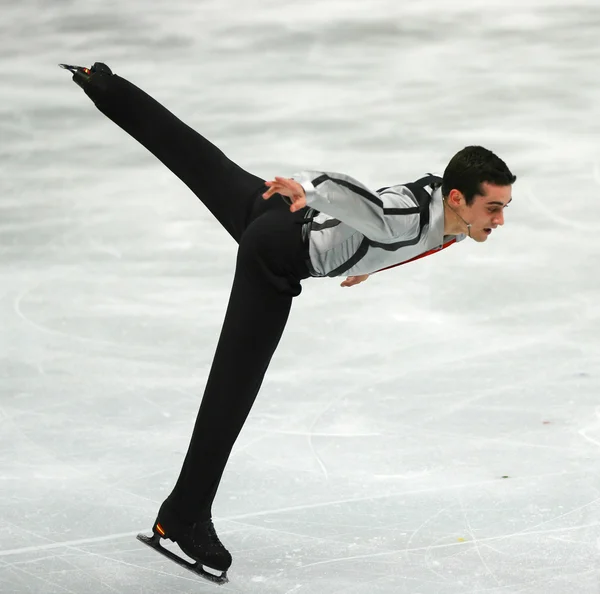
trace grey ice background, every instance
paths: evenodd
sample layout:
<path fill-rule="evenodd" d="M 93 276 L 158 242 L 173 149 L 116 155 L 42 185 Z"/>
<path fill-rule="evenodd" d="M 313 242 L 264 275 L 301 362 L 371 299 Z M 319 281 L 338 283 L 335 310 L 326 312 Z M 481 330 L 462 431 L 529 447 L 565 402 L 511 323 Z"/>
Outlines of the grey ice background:
<path fill-rule="evenodd" d="M 2 594 L 195 593 L 216 590 L 139 544 L 133 535 L 150 529 L 157 507 L 174 482 L 185 451 L 225 309 L 236 247 L 185 187 L 131 139 L 102 116 L 56 64 L 104 62 L 151 93 L 250 170 L 266 177 L 311 168 L 346 172 L 375 187 L 414 179 L 429 170 L 442 170 L 450 156 L 468 143 L 485 144 L 502 156 L 519 177 L 505 225 L 483 246 L 469 241 L 422 262 L 377 275 L 358 287 L 341 290 L 338 280 L 307 280 L 260 396 L 233 454 L 215 509 L 216 527 L 234 555 L 230 584 L 218 591 L 251 594 L 382 593 L 590 594 L 599 592 L 600 432 L 598 223 L 600 180 L 600 5 L 594 0 L 419 0 L 348 0 L 311 2 L 257 0 L 85 1 L 0 2 L 0 587 Z"/>

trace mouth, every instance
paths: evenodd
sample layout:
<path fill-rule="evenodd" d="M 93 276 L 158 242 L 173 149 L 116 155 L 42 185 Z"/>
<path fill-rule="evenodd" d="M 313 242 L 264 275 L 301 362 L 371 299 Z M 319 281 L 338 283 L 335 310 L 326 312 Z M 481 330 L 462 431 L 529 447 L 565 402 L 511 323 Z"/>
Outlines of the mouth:
<path fill-rule="evenodd" d="M 492 229 L 490 228 L 484 228 L 483 230 L 485 234 L 489 236 L 492 232 Z"/>

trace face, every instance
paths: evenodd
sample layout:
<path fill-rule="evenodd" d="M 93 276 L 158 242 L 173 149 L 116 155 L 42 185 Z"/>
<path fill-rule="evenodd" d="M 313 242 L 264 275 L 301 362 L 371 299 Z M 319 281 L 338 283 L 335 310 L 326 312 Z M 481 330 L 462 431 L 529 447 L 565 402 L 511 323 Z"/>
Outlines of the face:
<path fill-rule="evenodd" d="M 470 235 L 475 241 L 484 242 L 497 227 L 504 224 L 504 210 L 511 201 L 512 186 L 499 186 L 484 181 L 481 185 L 482 194 L 476 195 L 472 204 L 468 206 L 461 192 L 452 189 L 448 198 L 449 203 L 456 206 L 452 209 L 461 216 L 466 222 L 471 224 Z"/>

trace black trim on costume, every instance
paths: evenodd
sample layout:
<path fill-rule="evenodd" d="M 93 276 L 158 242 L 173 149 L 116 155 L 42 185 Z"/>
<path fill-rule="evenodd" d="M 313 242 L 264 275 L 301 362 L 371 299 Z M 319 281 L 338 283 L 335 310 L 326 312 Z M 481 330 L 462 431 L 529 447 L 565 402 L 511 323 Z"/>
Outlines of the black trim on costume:
<path fill-rule="evenodd" d="M 337 268 L 327 273 L 327 277 L 333 277 L 338 276 L 344 273 L 355 265 L 364 257 L 368 250 L 371 244 L 371 242 L 368 238 L 364 237 L 356 252 L 343 264 Z"/>
<path fill-rule="evenodd" d="M 383 204 L 381 200 L 370 192 L 345 180 L 333 178 L 326 174 L 325 173 L 312 181 L 312 184 L 315 188 L 326 181 L 331 181 L 348 189 L 377 205 L 383 209 Z"/>
<path fill-rule="evenodd" d="M 315 231 L 320 231 L 326 229 L 335 227 L 342 223 L 337 219 L 329 219 L 322 223 L 313 222 L 311 229 Z"/>
<path fill-rule="evenodd" d="M 384 215 L 406 215 L 406 216 L 414 214 L 419 214 L 421 211 L 421 206 L 416 207 L 400 208 L 384 208 L 383 211 Z"/>

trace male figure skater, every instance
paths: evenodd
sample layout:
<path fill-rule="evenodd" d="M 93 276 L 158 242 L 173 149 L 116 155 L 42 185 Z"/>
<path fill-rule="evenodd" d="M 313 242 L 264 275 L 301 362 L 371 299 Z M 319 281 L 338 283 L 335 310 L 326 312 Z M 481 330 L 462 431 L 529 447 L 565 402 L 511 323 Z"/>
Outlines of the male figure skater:
<path fill-rule="evenodd" d="M 206 578 L 223 584 L 232 558 L 217 536 L 212 521 L 212 504 L 232 447 L 249 413 L 286 324 L 293 298 L 301 294 L 301 281 L 309 277 L 348 276 L 341 286 L 351 286 L 364 281 L 370 274 L 428 255 L 468 237 L 483 243 L 496 227 L 504 224 L 503 210 L 511 200 L 511 188 L 516 179 L 503 161 L 492 152 L 480 146 L 468 146 L 452 157 L 441 178 L 430 174 L 417 181 L 373 191 L 347 175 L 305 170 L 293 179 L 278 177 L 268 182 L 235 165 L 220 150 L 136 86 L 111 72 L 107 65 L 98 62 L 91 68 L 64 65 L 101 112 L 140 142 L 191 189 L 239 245 L 231 295 L 221 333 L 187 454 L 174 489 L 159 508 L 151 538 L 140 536 L 147 544 Z M 196 563 L 190 564 L 159 545 L 161 538 L 173 540 Z M 223 573 L 218 576 L 206 571 L 203 566 Z"/>

